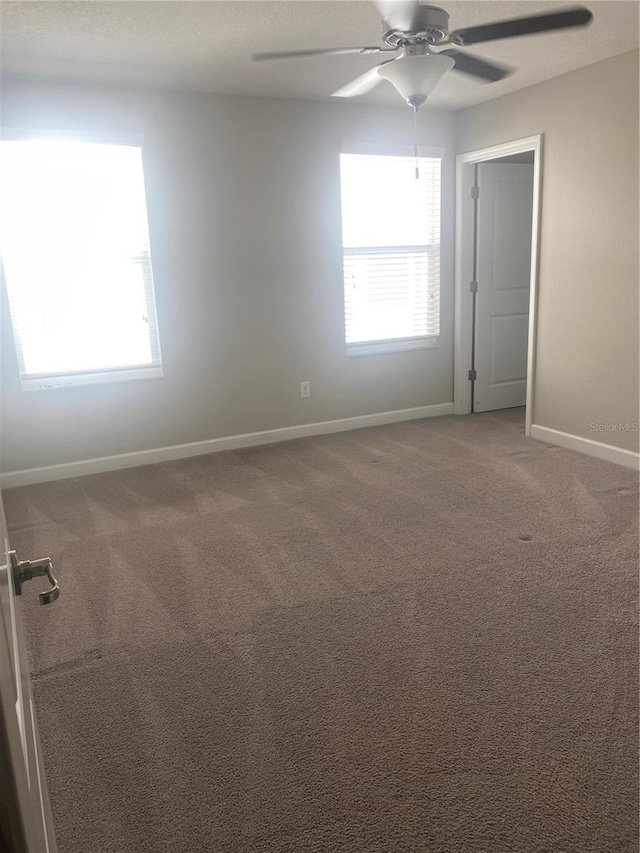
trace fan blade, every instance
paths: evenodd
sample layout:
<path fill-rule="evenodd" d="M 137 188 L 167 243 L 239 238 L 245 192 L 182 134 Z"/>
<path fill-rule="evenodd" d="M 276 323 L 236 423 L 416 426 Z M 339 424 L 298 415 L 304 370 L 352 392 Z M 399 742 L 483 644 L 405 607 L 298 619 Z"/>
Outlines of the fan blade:
<path fill-rule="evenodd" d="M 379 65 L 370 69 L 333 93 L 332 97 L 341 97 L 346 98 L 366 94 L 382 82 L 382 78 L 378 74 Z M 388 63 L 382 63 L 383 66 Z"/>
<path fill-rule="evenodd" d="M 252 59 L 256 61 L 273 60 L 323 55 L 355 54 L 368 55 L 394 51 L 398 48 L 388 48 L 365 46 L 367 47 L 356 47 L 334 48 L 276 52 L 262 53 L 253 54 Z"/>
<path fill-rule="evenodd" d="M 387 23 L 390 29 L 406 32 L 414 32 L 417 28 L 417 18 L 419 7 L 418 0 L 374 0 L 375 5 Z"/>
<path fill-rule="evenodd" d="M 455 63 L 454 70 L 468 74 L 486 81 L 495 82 L 500 80 L 513 73 L 513 69 L 491 63 L 467 53 L 463 53 L 453 49 L 449 49 L 438 52 L 454 59 Z"/>
<path fill-rule="evenodd" d="M 449 42 L 465 46 L 488 41 L 538 33 L 573 27 L 584 26 L 590 23 L 593 18 L 592 12 L 583 7 L 577 7 L 564 11 L 521 18 L 506 20 L 488 24 L 456 30 L 449 35 Z"/>

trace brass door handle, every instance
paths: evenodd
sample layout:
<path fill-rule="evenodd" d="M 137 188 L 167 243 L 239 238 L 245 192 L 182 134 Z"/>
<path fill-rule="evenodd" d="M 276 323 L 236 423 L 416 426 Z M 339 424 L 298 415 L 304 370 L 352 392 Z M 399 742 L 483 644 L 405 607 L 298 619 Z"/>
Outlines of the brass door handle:
<path fill-rule="evenodd" d="M 9 551 L 13 582 L 16 595 L 22 595 L 22 584 L 36 577 L 46 576 L 51 584 L 50 588 L 39 594 L 40 605 L 48 605 L 57 600 L 60 594 L 60 587 L 53 574 L 52 560 L 48 557 L 32 561 L 19 561 L 15 551 Z"/>

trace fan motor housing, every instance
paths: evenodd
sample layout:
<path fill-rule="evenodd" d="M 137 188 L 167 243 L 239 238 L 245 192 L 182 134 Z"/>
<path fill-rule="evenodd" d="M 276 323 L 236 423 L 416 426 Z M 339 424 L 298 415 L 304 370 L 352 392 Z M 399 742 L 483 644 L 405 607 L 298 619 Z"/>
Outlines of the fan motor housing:
<path fill-rule="evenodd" d="M 383 41 L 393 47 L 402 46 L 413 40 L 421 41 L 431 44 L 435 44 L 446 39 L 448 34 L 449 16 L 447 12 L 439 7 L 424 5 L 420 5 L 416 11 L 412 31 L 403 31 L 391 28 L 387 19 L 383 20 Z"/>

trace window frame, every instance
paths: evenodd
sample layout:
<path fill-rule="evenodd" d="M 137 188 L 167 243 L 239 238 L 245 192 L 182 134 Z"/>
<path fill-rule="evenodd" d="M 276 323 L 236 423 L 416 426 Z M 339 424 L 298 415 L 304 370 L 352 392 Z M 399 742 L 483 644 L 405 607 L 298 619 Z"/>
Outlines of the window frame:
<path fill-rule="evenodd" d="M 142 164 L 142 177 L 144 188 L 144 203 L 148 242 L 148 257 L 145 264 L 146 270 L 151 280 L 145 287 L 146 316 L 148 325 L 151 362 L 143 365 L 116 365 L 112 367 L 75 371 L 36 373 L 27 373 L 21 339 L 15 329 L 10 307 L 9 290 L 1 263 L 0 268 L 6 294 L 9 319 L 17 362 L 19 383 L 23 394 L 73 387 L 108 384 L 114 382 L 161 378 L 164 376 L 158 323 L 153 266 L 144 165 L 144 137 L 140 133 L 106 132 L 1 126 L 0 131 L 0 142 L 59 141 L 133 147 L 140 149 Z"/>
<path fill-rule="evenodd" d="M 342 309 L 345 350 L 347 357 L 357 357 L 436 348 L 440 347 L 440 334 L 403 338 L 392 338 L 361 342 L 346 342 L 345 294 L 344 271 L 341 280 Z M 413 157 L 415 154 L 413 146 L 375 143 L 345 143 L 340 146 L 340 155 L 365 155 L 399 157 Z M 418 146 L 417 151 L 418 157 L 441 160 L 441 177 L 442 175 L 442 162 L 447 154 L 444 147 Z M 438 246 L 441 261 L 442 229 L 442 186 L 441 184 L 439 221 L 440 229 L 440 239 Z M 344 246 L 340 235 L 342 269 L 344 269 L 344 257 L 350 250 Z M 342 188 L 340 183 L 340 203 L 342 206 Z M 440 276 L 439 289 L 441 293 L 442 276 Z M 340 173 L 340 158 L 338 158 L 338 168 Z M 397 247 L 399 253 L 405 247 Z"/>

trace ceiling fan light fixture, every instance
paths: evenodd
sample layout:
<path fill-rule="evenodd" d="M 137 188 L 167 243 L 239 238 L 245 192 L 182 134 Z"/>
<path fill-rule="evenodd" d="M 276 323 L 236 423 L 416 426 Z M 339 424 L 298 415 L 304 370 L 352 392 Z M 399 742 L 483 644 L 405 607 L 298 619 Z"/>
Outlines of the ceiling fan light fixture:
<path fill-rule="evenodd" d="M 443 75 L 455 65 L 455 61 L 451 57 L 434 53 L 426 53 L 419 55 L 405 56 L 387 63 L 379 67 L 378 72 L 379 76 L 389 81 L 409 104 L 416 109 L 425 101 Z"/>

